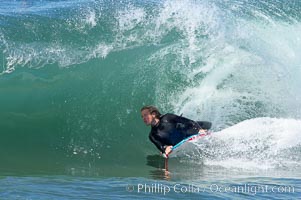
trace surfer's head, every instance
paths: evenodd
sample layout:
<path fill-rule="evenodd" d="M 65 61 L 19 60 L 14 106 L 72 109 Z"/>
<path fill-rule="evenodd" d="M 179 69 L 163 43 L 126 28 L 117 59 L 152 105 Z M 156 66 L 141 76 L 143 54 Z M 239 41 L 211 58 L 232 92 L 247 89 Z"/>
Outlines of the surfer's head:
<path fill-rule="evenodd" d="M 141 116 L 143 120 L 146 125 L 151 125 L 157 122 L 159 119 L 161 115 L 161 114 L 158 109 L 154 106 L 145 106 L 141 108 Z"/>

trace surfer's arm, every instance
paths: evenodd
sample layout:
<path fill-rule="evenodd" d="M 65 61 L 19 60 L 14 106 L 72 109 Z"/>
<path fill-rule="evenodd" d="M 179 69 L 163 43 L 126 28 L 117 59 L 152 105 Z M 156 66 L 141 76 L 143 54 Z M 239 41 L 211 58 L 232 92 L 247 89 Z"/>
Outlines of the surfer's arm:
<path fill-rule="evenodd" d="M 155 143 L 155 146 L 161 151 L 159 152 L 165 153 L 165 145 L 161 142 L 160 141 L 155 139 L 153 135 L 152 136 L 150 133 L 149 138 L 154 145 Z"/>
<path fill-rule="evenodd" d="M 197 131 L 202 128 L 201 127 L 197 122 L 196 122 L 187 118 L 180 116 L 179 116 L 172 114 L 168 114 L 168 118 L 169 118 L 168 120 L 173 123 L 177 124 L 177 128 L 191 129 L 195 129 L 197 133 Z"/>
<path fill-rule="evenodd" d="M 172 151 L 173 146 L 169 145 L 171 146 L 166 146 L 165 148 L 165 152 L 164 153 L 160 152 L 160 153 L 164 158 L 168 158 L 168 156 Z"/>
<path fill-rule="evenodd" d="M 165 154 L 168 155 L 170 152 L 171 154 L 172 148 L 174 146 L 166 146 L 165 150 Z"/>

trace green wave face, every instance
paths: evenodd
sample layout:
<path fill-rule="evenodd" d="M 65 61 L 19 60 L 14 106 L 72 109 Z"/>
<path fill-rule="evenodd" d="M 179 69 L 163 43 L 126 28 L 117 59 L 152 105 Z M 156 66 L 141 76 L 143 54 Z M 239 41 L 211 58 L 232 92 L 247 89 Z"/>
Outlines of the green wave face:
<path fill-rule="evenodd" d="M 120 166 L 129 171 L 145 166 L 145 156 L 157 151 L 148 140 L 149 127 L 145 127 L 140 116 L 140 109 L 143 105 L 152 104 L 156 105 L 164 112 L 173 112 L 197 120 L 206 120 L 214 122 L 214 130 L 220 130 L 247 119 L 263 117 L 291 118 L 300 119 L 300 53 L 301 48 L 300 31 L 300 4 L 295 1 L 201 1 L 122 1 L 124 2 L 76 0 L 72 1 L 49 1 L 5 2 L 0 7 L 0 77 L 0 169 L 6 173 L 20 172 L 29 173 L 72 173 L 82 169 L 93 169 L 101 175 L 121 174 Z"/>

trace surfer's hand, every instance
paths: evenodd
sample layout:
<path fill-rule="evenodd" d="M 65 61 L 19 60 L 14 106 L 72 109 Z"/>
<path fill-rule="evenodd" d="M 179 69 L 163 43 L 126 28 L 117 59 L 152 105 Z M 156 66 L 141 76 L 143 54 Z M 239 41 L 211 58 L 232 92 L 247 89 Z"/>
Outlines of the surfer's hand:
<path fill-rule="evenodd" d="M 172 147 L 174 146 L 167 146 L 165 150 L 165 154 L 167 155 L 172 151 Z"/>
<path fill-rule="evenodd" d="M 168 158 L 168 155 L 164 154 L 166 153 L 161 153 L 161 154 L 164 158 Z"/>
<path fill-rule="evenodd" d="M 207 130 L 205 129 L 199 129 L 199 132 L 197 133 L 207 133 Z"/>

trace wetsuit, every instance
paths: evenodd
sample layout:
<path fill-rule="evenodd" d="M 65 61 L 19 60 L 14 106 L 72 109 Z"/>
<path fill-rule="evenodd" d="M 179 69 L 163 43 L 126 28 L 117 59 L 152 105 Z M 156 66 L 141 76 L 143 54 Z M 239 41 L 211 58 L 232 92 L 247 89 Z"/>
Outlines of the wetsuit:
<path fill-rule="evenodd" d="M 198 133 L 199 129 L 210 129 L 211 127 L 211 123 L 209 122 L 202 121 L 198 122 L 179 116 L 172 114 L 166 114 L 161 116 L 159 120 L 160 120 L 156 125 L 152 126 L 151 131 L 149 135 L 149 138 L 163 154 L 165 151 L 166 146 L 172 145 L 173 146 L 175 145 L 184 139 L 190 136 Z"/>

